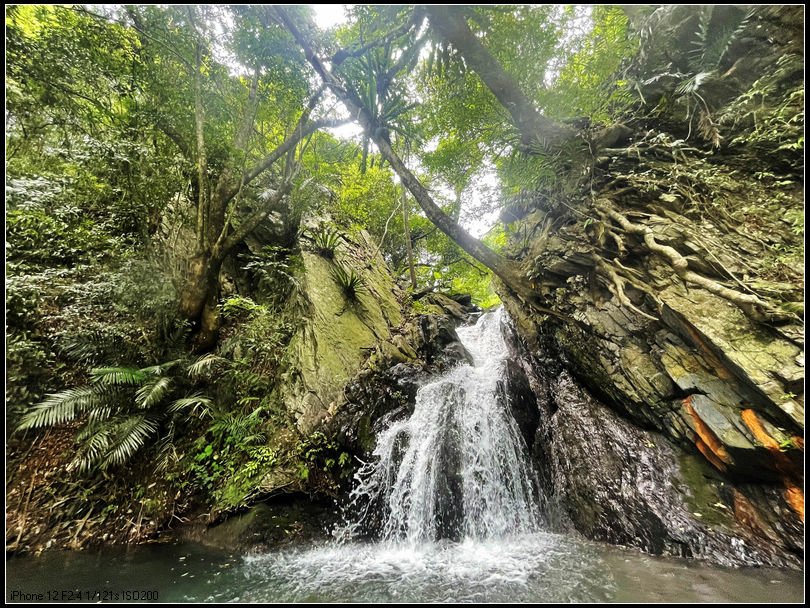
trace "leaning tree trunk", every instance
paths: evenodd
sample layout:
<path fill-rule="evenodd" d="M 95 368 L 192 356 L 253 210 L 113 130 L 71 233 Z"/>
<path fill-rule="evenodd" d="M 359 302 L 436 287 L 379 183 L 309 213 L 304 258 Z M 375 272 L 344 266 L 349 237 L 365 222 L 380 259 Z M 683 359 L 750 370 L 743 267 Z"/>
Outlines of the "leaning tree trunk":
<path fill-rule="evenodd" d="M 474 237 L 442 210 L 422 183 L 408 168 L 393 148 L 388 136 L 388 130 L 373 117 L 372 113 L 355 93 L 338 78 L 316 53 L 307 33 L 315 27 L 312 23 L 305 23 L 306 28 L 299 28 L 283 7 L 275 7 L 279 18 L 300 45 L 307 60 L 324 83 L 346 107 L 376 145 L 381 155 L 392 167 L 430 221 L 466 252 L 493 272 L 507 288 L 525 303 L 531 303 L 538 310 L 551 314 L 555 313 L 536 304 L 534 291 L 529 287 L 525 276 L 516 264 L 497 253 L 480 240 Z"/>
<path fill-rule="evenodd" d="M 506 293 L 503 297 L 527 346 L 526 359 L 548 397 L 537 443 L 547 491 L 559 498 L 571 522 L 588 536 L 686 555 L 699 555 L 727 563 L 797 564 L 796 555 L 803 555 L 804 480 L 802 171 L 803 149 L 795 144 L 802 131 L 803 61 L 786 51 L 796 46 L 794 22 L 801 22 L 800 8 L 764 9 L 748 26 L 775 30 L 773 47 L 748 42 L 732 48 L 725 62 L 736 67 L 736 75 L 703 84 L 701 99 L 678 98 L 675 81 L 665 90 L 657 78 L 643 96 L 650 105 L 669 95 L 670 112 L 649 120 L 649 105 L 638 109 L 629 145 L 601 150 L 594 162 L 592 177 L 579 199 L 545 203 L 522 220 L 525 230 L 535 235 L 524 255 L 525 269 L 548 305 L 562 317 L 538 317 Z M 560 361 L 593 396 L 586 398 L 558 378 L 541 378 L 551 361 Z M 680 7 L 671 10 L 669 22 L 689 27 Z M 659 545 L 643 545 L 649 526 L 656 526 Z M 756 86 L 766 91 L 754 107 L 746 104 Z M 701 102 L 701 109 L 688 113 L 689 102 Z M 572 441 L 588 444 L 589 450 L 573 449 Z M 607 405 L 616 415 L 593 403 L 593 397 Z"/>
<path fill-rule="evenodd" d="M 522 146 L 527 150 L 548 150 L 572 138 L 575 134 L 574 130 L 544 117 L 525 94 L 512 76 L 506 72 L 497 60 L 471 31 L 463 15 L 464 8 L 456 6 L 439 6 L 435 5 L 425 8 L 432 28 L 438 32 L 440 36 L 453 45 L 463 57 L 468 66 L 473 69 L 512 117 L 512 121 L 520 133 Z"/>
<path fill-rule="evenodd" d="M 220 291 L 220 284 L 219 277 L 222 261 L 204 253 L 193 257 L 188 266 L 186 278 L 180 292 L 180 312 L 183 317 L 195 325 L 195 334 L 194 345 L 196 350 L 205 351 L 214 346 L 220 325 L 218 302 Z"/>

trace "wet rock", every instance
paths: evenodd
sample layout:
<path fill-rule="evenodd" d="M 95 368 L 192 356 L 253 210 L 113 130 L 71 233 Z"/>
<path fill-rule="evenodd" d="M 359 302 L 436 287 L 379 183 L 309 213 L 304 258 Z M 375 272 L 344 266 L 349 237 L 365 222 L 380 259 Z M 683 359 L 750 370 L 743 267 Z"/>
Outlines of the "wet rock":
<path fill-rule="evenodd" d="M 527 446 L 532 446 L 538 425 L 540 416 L 536 400 L 527 376 L 518 362 L 510 359 L 506 363 L 503 380 L 498 382 L 498 389 L 500 396 L 504 400 L 516 421 Z"/>
<path fill-rule="evenodd" d="M 450 316 L 430 314 L 417 317 L 388 342 L 381 343 L 369 357 L 366 367 L 347 383 L 344 392 L 346 401 L 325 424 L 324 429 L 329 436 L 333 436 L 350 451 L 366 454 L 373 449 L 376 435 L 388 425 L 412 413 L 418 387 L 427 378 L 462 362 L 472 363 L 472 357 L 460 341 L 455 329 L 456 323 Z"/>
<path fill-rule="evenodd" d="M 440 355 L 441 359 L 447 362 L 465 362 L 471 365 L 475 364 L 473 358 L 461 342 L 452 342 L 444 347 Z"/>
<path fill-rule="evenodd" d="M 240 553 L 253 552 L 261 553 L 274 548 L 295 542 L 328 538 L 332 528 L 339 519 L 335 504 L 327 500 L 315 500 L 306 496 L 293 495 L 253 505 L 245 512 L 233 515 L 217 525 L 207 528 L 187 528 L 183 530 L 183 539 L 196 541 L 206 545 Z"/>
<path fill-rule="evenodd" d="M 539 425 L 530 445 L 550 520 L 560 530 L 574 529 L 591 539 L 639 548 L 650 553 L 703 559 L 727 566 L 752 565 L 800 567 L 803 554 L 801 539 L 802 522 L 785 501 L 785 488 L 779 483 L 764 484 L 730 478 L 698 452 L 686 453 L 657 430 L 642 427 L 600 402 L 570 373 L 564 369 L 562 360 L 529 348 L 524 340 L 514 344 L 528 382 L 537 398 Z M 740 428 L 727 426 L 723 415 L 707 409 L 712 403 L 698 401 L 698 407 L 728 444 L 738 445 L 738 452 L 747 456 L 755 448 Z M 543 349 L 544 336 L 535 336 L 534 349 Z M 690 432 L 688 425 L 680 432 Z M 696 393 L 691 399 L 704 397 Z"/>
<path fill-rule="evenodd" d="M 465 323 L 471 322 L 475 316 L 482 310 L 473 304 L 471 296 L 467 294 L 455 294 L 447 295 L 433 291 L 425 296 L 425 302 L 439 307 L 443 312 L 456 320 L 456 322 Z"/>

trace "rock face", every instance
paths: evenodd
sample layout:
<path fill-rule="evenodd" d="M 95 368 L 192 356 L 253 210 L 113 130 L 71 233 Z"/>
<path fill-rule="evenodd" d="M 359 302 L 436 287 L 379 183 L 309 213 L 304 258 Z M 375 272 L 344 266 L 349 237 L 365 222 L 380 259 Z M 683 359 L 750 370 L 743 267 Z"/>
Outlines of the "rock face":
<path fill-rule="evenodd" d="M 641 548 L 650 553 L 701 558 L 723 565 L 764 565 L 798 567 L 803 561 L 803 523 L 792 504 L 782 475 L 797 468 L 787 452 L 779 451 L 784 460 L 778 460 L 768 448 L 741 447 L 731 453 L 702 426 L 691 435 L 693 425 L 668 426 L 678 410 L 656 409 L 641 400 L 633 414 L 620 407 L 606 405 L 565 367 L 577 369 L 552 335 L 532 333 L 530 342 L 524 341 L 528 320 L 524 318 L 512 337 L 515 353 L 537 399 L 536 430 L 530 443 L 550 519 L 561 530 L 573 528 L 591 539 Z M 723 461 L 714 461 L 712 449 L 736 457 L 735 473 L 731 474 Z M 520 373 L 508 373 L 514 392 L 525 394 Z M 724 442 L 730 442 L 743 432 L 734 427 L 725 430 Z M 713 444 L 704 451 L 690 442 L 701 441 L 701 433 Z M 612 384 L 605 384 L 605 396 L 618 389 Z M 699 401 L 694 411 L 712 412 Z M 735 390 L 735 386 L 721 389 L 719 381 L 713 392 Z M 651 379 L 649 387 L 671 379 Z M 586 386 L 603 387 L 592 381 Z M 718 427 L 722 420 L 711 420 Z"/>
<path fill-rule="evenodd" d="M 306 250 L 302 251 L 303 267 L 300 277 L 303 298 L 308 304 L 303 324 L 289 345 L 289 359 L 290 381 L 283 384 L 283 400 L 295 419 L 299 430 L 306 434 L 312 431 L 344 402 L 343 387 L 361 366 L 378 343 L 388 341 L 392 336 L 392 330 L 401 324 L 402 318 L 398 296 L 402 296 L 377 248 L 365 232 L 354 238 L 342 231 L 340 243 L 332 260 Z M 337 265 L 351 270 L 361 277 L 362 285 L 354 297 L 348 297 L 333 273 Z"/>
<path fill-rule="evenodd" d="M 436 313 L 419 316 L 406 323 L 392 339 L 379 345 L 366 364 L 348 384 L 345 391 L 347 402 L 327 424 L 328 433 L 349 449 L 357 453 L 368 453 L 373 449 L 376 434 L 393 421 L 412 414 L 417 391 L 422 381 L 462 361 L 470 361 L 471 357 L 459 339 L 455 331 L 456 321 L 448 314 L 440 314 Z M 474 308 L 468 307 L 466 312 L 472 312 Z"/>

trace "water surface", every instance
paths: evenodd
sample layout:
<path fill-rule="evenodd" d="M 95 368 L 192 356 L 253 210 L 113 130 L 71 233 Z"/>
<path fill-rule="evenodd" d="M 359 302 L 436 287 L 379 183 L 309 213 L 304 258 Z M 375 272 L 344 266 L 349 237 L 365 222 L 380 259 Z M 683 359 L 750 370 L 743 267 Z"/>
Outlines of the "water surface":
<path fill-rule="evenodd" d="M 140 590 L 158 592 L 160 601 L 179 602 L 439 602 L 443 601 L 550 602 L 801 602 L 803 598 L 802 572 L 750 568 L 734 569 L 714 567 L 692 560 L 655 558 L 633 551 L 578 540 L 572 537 L 540 532 L 520 538 L 477 541 L 422 543 L 416 546 L 388 543 L 329 543 L 291 548 L 262 555 L 240 556 L 196 545 L 150 545 L 124 549 L 109 548 L 99 552 L 55 552 L 36 557 L 13 558 L 7 561 L 6 599 L 11 601 L 11 592 L 44 593 L 50 590 L 107 591 Z"/>

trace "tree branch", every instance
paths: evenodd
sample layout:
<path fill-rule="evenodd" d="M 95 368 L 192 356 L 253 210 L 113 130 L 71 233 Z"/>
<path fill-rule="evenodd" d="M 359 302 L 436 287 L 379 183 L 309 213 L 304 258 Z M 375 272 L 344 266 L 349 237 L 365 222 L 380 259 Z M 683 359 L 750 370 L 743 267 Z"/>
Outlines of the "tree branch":
<path fill-rule="evenodd" d="M 251 233 L 274 211 L 280 208 L 280 204 L 282 200 L 292 189 L 293 173 L 284 180 L 276 191 L 269 200 L 242 222 L 238 229 L 229 236 L 224 237 L 224 232 L 215 245 L 212 257 L 216 259 L 223 259 L 232 249 L 246 238 Z"/>
<path fill-rule="evenodd" d="M 197 40 L 195 52 L 194 92 L 195 98 L 195 125 L 198 178 L 198 199 L 196 228 L 199 241 L 198 246 L 201 252 L 204 248 L 206 224 L 208 219 L 208 198 L 209 200 L 207 173 L 207 162 L 204 132 L 204 109 L 202 97 L 201 69 L 202 65 L 202 43 Z"/>

